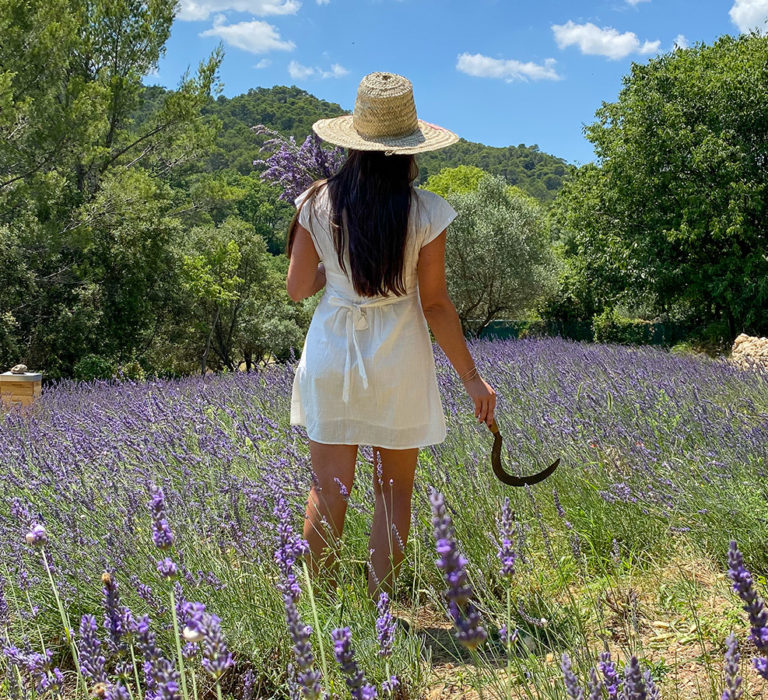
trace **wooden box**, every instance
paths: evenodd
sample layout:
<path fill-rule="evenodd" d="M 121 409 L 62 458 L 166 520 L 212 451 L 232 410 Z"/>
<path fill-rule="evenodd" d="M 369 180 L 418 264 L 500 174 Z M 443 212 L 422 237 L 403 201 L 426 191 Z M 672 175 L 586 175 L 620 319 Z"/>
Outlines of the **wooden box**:
<path fill-rule="evenodd" d="M 31 404 L 41 393 L 41 386 L 42 374 L 38 373 L 27 372 L 23 374 L 13 374 L 10 372 L 0 373 L 0 403 L 5 407 L 9 407 L 14 405 L 27 406 Z"/>

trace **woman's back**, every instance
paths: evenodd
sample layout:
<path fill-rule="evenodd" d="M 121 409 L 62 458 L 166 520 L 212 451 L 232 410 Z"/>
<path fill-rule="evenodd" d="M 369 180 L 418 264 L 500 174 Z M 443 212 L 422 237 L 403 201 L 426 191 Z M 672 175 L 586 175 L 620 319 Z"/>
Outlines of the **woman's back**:
<path fill-rule="evenodd" d="M 309 189 L 296 199 L 296 206 L 301 207 L 298 222 L 309 231 L 320 259 L 324 263 L 328 284 L 338 293 L 351 300 L 360 301 L 370 301 L 371 297 L 363 297 L 355 291 L 349 274 L 350 268 L 349 253 L 345 250 L 343 270 L 339 262 L 330 225 L 332 208 L 328 185 L 322 183 L 311 200 L 304 205 Z M 443 231 L 456 215 L 452 207 L 441 197 L 426 190 L 412 188 L 410 209 L 403 261 L 403 278 L 406 294 L 415 294 L 417 290 L 417 263 L 420 249 Z"/>

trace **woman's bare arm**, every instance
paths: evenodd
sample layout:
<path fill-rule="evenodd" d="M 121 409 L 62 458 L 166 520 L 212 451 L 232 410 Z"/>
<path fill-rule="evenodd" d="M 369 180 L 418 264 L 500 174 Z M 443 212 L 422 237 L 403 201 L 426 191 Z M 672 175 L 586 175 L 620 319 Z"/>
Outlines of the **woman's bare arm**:
<path fill-rule="evenodd" d="M 294 301 L 299 301 L 313 295 L 324 287 L 326 283 L 325 267 L 320 260 L 309 232 L 302 225 L 297 225 L 289 265 L 286 282 L 286 288 L 290 297 Z"/>
<path fill-rule="evenodd" d="M 466 343 L 457 312 L 448 294 L 445 273 L 445 246 L 446 234 L 444 230 L 438 237 L 423 247 L 419 253 L 418 270 L 419 291 L 423 313 L 436 340 L 460 377 L 471 373 L 475 365 Z M 478 374 L 463 384 L 475 405 L 475 415 L 479 421 L 489 424 L 493 421 L 496 401 L 495 392 Z"/>

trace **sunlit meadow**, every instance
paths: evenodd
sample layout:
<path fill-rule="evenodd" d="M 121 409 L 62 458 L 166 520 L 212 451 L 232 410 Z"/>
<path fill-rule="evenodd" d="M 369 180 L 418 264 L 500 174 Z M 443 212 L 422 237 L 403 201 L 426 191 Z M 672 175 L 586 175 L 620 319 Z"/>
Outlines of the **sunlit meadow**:
<path fill-rule="evenodd" d="M 491 435 L 475 423 L 461 385 L 440 354 L 437 371 L 450 431 L 444 444 L 421 451 L 406 562 L 391 600 L 370 601 L 365 581 L 375 473 L 369 449 L 361 451 L 336 580 L 307 582 L 300 532 L 311 473 L 304 431 L 288 426 L 291 364 L 253 372 L 165 381 L 71 384 L 51 386 L 29 412 L 0 415 L 0 542 L 1 697 L 140 698 L 429 697 L 546 698 L 763 697 L 768 630 L 764 603 L 768 565 L 768 374 L 736 369 L 728 362 L 652 349 L 582 344 L 556 339 L 528 340 L 474 343 L 478 368 L 499 393 L 498 413 L 507 470 L 529 473 L 560 456 L 561 468 L 544 483 L 517 491 L 495 481 L 490 466 Z"/>

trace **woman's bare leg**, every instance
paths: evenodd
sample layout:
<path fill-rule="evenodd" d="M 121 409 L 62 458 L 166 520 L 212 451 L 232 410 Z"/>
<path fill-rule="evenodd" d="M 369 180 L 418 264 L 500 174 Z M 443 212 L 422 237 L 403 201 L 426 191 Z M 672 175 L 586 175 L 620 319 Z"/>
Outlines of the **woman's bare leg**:
<path fill-rule="evenodd" d="M 309 543 L 310 552 L 308 563 L 312 574 L 316 575 L 321 568 L 327 568 L 332 573 L 336 558 L 336 542 L 342 535 L 347 505 L 346 497 L 352 489 L 357 451 L 357 445 L 331 445 L 319 443 L 309 440 L 310 453 L 315 482 L 310 491 L 307 504 L 303 532 L 303 537 Z M 342 489 L 335 479 L 339 479 L 345 490 L 344 495 Z"/>
<path fill-rule="evenodd" d="M 369 594 L 375 599 L 380 591 L 392 592 L 404 554 L 404 549 L 408 539 L 411 517 L 411 499 L 419 449 L 396 450 L 374 447 L 374 484 L 375 502 L 374 515 L 369 547 L 373 551 L 371 555 L 372 570 L 369 570 L 368 583 Z M 381 474 L 377 473 L 379 463 L 381 467 Z"/>

